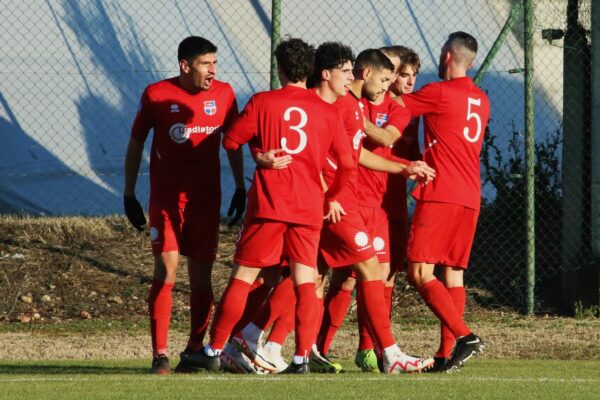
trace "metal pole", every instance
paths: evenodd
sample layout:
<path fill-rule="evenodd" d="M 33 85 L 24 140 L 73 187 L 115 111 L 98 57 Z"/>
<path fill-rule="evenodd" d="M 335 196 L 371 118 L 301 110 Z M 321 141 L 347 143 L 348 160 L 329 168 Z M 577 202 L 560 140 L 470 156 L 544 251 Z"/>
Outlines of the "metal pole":
<path fill-rule="evenodd" d="M 591 156 L 592 167 L 591 174 L 591 242 L 593 261 L 599 275 L 600 273 L 600 166 L 600 4 L 597 2 L 591 2 L 592 40 L 592 63 L 591 72 L 592 94 L 592 121 L 591 144 L 592 149 Z M 597 304 L 600 305 L 600 292 L 598 298 Z"/>
<path fill-rule="evenodd" d="M 275 56 L 275 50 L 279 42 L 280 37 L 281 13 L 281 0 L 272 0 L 272 9 L 271 32 L 271 55 L 270 78 L 270 89 L 272 90 L 278 88 L 280 85 L 277 70 L 277 64 Z"/>
<path fill-rule="evenodd" d="M 514 5 L 511 10 L 508 18 L 499 34 L 474 78 L 474 82 L 478 85 L 485 75 L 488 69 L 500 48 L 506 39 L 511 29 L 521 15 L 523 10 L 523 2 L 521 1 Z"/>
<path fill-rule="evenodd" d="M 525 51 L 524 76 L 525 92 L 524 96 L 525 116 L 524 114 L 525 126 L 526 192 L 526 242 L 527 284 L 527 314 L 532 315 L 534 312 L 535 300 L 534 296 L 535 282 L 535 166 L 534 117 L 533 44 L 533 29 L 534 7 L 533 0 L 524 0 L 524 27 Z"/>

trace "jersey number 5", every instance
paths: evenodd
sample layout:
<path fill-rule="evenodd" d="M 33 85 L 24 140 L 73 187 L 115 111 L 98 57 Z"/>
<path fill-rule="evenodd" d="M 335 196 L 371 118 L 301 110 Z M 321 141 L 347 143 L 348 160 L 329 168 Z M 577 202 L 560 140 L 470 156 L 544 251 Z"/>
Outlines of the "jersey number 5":
<path fill-rule="evenodd" d="M 301 129 L 307 124 L 308 118 L 306 112 L 302 109 L 298 107 L 290 107 L 285 110 L 284 115 L 284 121 L 290 121 L 292 112 L 297 112 L 300 116 L 300 120 L 297 125 L 291 125 L 290 129 L 298 133 L 299 137 L 299 144 L 295 149 L 291 149 L 287 147 L 288 138 L 281 138 L 281 148 L 289 154 L 297 154 L 301 152 L 306 147 L 307 141 L 307 137 L 306 133 Z"/>
<path fill-rule="evenodd" d="M 468 98 L 467 121 L 474 118 L 477 124 L 477 128 L 476 132 L 474 136 L 470 136 L 470 131 L 468 127 L 464 127 L 463 132 L 464 136 L 466 140 L 473 143 L 477 142 L 481 134 L 482 125 L 480 115 L 476 112 L 471 110 L 472 105 L 477 106 L 481 106 L 481 99 L 477 99 L 469 97 Z"/>

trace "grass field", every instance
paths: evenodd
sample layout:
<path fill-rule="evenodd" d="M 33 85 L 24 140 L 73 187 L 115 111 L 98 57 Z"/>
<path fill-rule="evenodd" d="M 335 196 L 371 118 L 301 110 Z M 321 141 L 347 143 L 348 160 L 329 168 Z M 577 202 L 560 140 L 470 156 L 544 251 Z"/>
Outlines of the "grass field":
<path fill-rule="evenodd" d="M 339 375 L 281 376 L 256 376 L 221 374 L 154 376 L 146 374 L 151 357 L 146 298 L 152 271 L 152 261 L 146 236 L 133 231 L 122 217 L 98 218 L 44 218 L 36 219 L 0 217 L 0 232 L 12 232 L 0 238 L 0 399 L 177 399 L 215 398 L 300 399 L 454 399 L 600 399 L 600 323 L 595 309 L 572 318 L 544 313 L 533 317 L 523 316 L 511 308 L 485 307 L 478 303 L 480 289 L 468 288 L 466 320 L 487 344 L 483 357 L 470 361 L 459 374 L 426 374 L 399 376 L 372 375 L 359 372 L 351 361 L 358 341 L 355 312 L 351 311 L 333 343 L 332 352 L 339 356 L 348 372 Z M 417 293 L 403 282 L 398 285 L 395 295 L 393 327 L 397 342 L 409 353 L 431 356 L 437 348 L 438 321 L 422 302 Z M 183 268 L 174 294 L 172 323 L 168 339 L 173 367 L 187 341 L 189 322 L 187 274 Z M 222 229 L 218 258 L 213 273 L 213 284 L 218 299 L 227 281 L 232 261 L 233 240 L 237 231 Z M 284 349 L 284 355 L 289 356 L 294 342 L 290 336 Z"/>
<path fill-rule="evenodd" d="M 454 374 L 422 374 L 395 376 L 388 376 L 361 373 L 349 362 L 344 363 L 349 372 L 337 375 L 317 374 L 302 376 L 273 376 L 217 374 L 154 376 L 146 374 L 147 362 L 143 360 L 125 361 L 36 361 L 0 362 L 0 399 L 136 399 L 157 398 L 174 399 L 178 398 L 295 399 L 389 399 L 598 399 L 600 395 L 600 361 L 519 360 L 493 360 L 477 359 L 470 362 L 461 372 Z"/>

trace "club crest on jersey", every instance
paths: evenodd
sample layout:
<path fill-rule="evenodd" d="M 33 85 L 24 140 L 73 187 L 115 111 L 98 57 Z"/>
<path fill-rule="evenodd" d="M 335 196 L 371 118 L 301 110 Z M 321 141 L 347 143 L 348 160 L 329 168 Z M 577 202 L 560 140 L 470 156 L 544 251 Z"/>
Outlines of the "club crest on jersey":
<path fill-rule="evenodd" d="M 180 109 L 179 110 L 179 105 L 177 104 L 172 104 L 170 107 L 170 112 L 173 113 L 179 113 Z"/>
<path fill-rule="evenodd" d="M 204 101 L 204 112 L 208 115 L 212 115 L 216 114 L 217 110 L 216 102 L 214 100 L 210 100 L 208 101 Z"/>
<path fill-rule="evenodd" d="M 384 113 L 377 113 L 376 117 L 376 121 L 375 121 L 377 126 L 380 127 L 386 123 L 389 119 L 389 115 Z"/>

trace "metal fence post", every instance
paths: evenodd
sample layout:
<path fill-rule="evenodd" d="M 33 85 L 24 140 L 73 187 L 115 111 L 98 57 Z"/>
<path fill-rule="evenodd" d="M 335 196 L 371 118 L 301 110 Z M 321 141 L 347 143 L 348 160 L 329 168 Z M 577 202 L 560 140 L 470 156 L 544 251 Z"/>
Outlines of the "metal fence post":
<path fill-rule="evenodd" d="M 591 229 L 592 251 L 593 261 L 597 269 L 596 273 L 600 274 L 600 166 L 600 4 L 597 2 L 592 2 L 591 8 L 592 44 L 592 65 L 591 69 L 592 95 L 592 120 L 591 145 L 592 149 L 591 156 L 592 167 L 591 174 Z M 600 305 L 600 293 L 597 293 L 597 305 Z"/>
<path fill-rule="evenodd" d="M 271 90 L 275 89 L 279 87 L 279 81 L 277 71 L 277 64 L 275 56 L 275 50 L 279 42 L 280 36 L 281 14 L 281 0 L 272 0 L 272 7 L 271 30 L 271 56 L 270 79 L 270 88 Z"/>
<path fill-rule="evenodd" d="M 524 0 L 524 34 L 525 44 L 524 65 L 525 71 L 524 76 L 525 90 L 524 99 L 525 113 L 524 117 L 525 125 L 526 191 L 526 244 L 527 284 L 527 314 L 531 315 L 534 313 L 535 303 L 534 293 L 535 289 L 535 162 L 534 119 L 533 62 L 533 30 L 534 4 L 533 0 Z"/>

